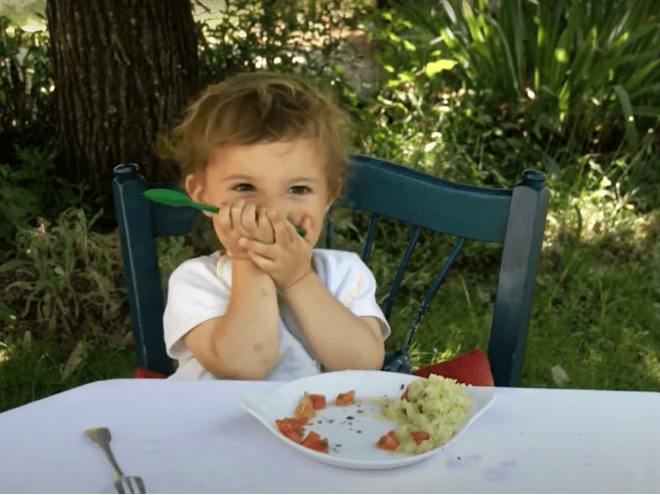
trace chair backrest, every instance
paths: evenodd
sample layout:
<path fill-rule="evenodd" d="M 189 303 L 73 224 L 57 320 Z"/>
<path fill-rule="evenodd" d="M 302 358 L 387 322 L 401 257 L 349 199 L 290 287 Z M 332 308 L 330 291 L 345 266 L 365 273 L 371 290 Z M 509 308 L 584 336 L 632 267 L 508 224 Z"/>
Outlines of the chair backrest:
<path fill-rule="evenodd" d="M 388 319 L 405 270 L 423 228 L 457 237 L 445 263 L 434 279 L 410 325 L 403 348 L 408 346 L 423 315 L 467 239 L 503 244 L 487 352 L 496 386 L 519 386 L 530 315 L 534 282 L 541 250 L 549 197 L 543 174 L 532 170 L 524 170 L 521 182 L 509 190 L 470 186 L 441 179 L 389 162 L 371 157 L 353 156 L 349 168 L 350 178 L 337 205 L 371 213 L 362 258 L 368 265 L 378 218 L 385 217 L 411 224 L 414 228 L 391 286 L 384 313 Z M 151 203 L 141 196 L 149 187 L 173 187 L 160 184 L 148 186 L 133 164 L 123 164 L 116 167 L 113 191 L 121 244 L 124 270 L 135 341 L 137 367 L 167 375 L 173 372 L 172 363 L 165 351 L 162 321 L 164 302 L 156 253 L 155 237 L 190 233 L 200 214 L 192 208 L 174 207 Z M 332 247 L 333 222 L 328 222 L 325 246 Z"/>

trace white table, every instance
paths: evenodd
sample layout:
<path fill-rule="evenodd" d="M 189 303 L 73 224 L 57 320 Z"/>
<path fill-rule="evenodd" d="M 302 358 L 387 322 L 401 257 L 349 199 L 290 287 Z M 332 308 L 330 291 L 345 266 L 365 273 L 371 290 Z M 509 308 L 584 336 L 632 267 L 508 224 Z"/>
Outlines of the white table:
<path fill-rule="evenodd" d="M 240 390 L 270 391 L 280 383 L 229 381 L 182 382 L 154 379 L 118 379 L 91 383 L 0 414 L 0 492 L 29 493 L 112 492 L 112 473 L 103 455 L 82 433 L 87 428 L 105 426 L 112 432 L 112 449 L 125 474 L 142 476 L 148 493 L 245 492 L 291 493 L 344 492 L 396 493 L 422 492 L 660 492 L 660 393 L 516 388 L 495 388 L 495 403 L 464 434 L 433 457 L 416 465 L 388 471 L 357 471 L 333 467 L 313 461 L 283 444 L 240 408 L 237 397 Z"/>

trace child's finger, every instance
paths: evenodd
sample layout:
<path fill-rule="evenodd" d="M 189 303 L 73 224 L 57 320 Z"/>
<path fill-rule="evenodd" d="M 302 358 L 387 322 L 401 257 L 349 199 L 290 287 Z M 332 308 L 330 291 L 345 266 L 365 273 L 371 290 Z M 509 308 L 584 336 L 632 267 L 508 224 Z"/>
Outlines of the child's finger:
<path fill-rule="evenodd" d="M 303 220 L 304 226 L 308 232 L 313 229 L 314 225 L 313 224 L 313 220 L 311 216 L 307 215 L 306 215 Z"/>
<path fill-rule="evenodd" d="M 241 223 L 244 229 L 251 234 L 254 234 L 257 228 L 257 222 L 256 217 L 257 211 L 255 203 L 251 203 L 246 205 L 243 209 L 241 216 Z"/>
<path fill-rule="evenodd" d="M 241 229 L 241 218 L 244 206 L 245 206 L 245 200 L 240 200 L 239 202 L 231 205 L 230 209 L 231 225 L 232 229 L 237 230 Z"/>
<path fill-rule="evenodd" d="M 274 243 L 274 235 L 272 223 L 266 214 L 266 210 L 264 207 L 260 207 L 257 211 L 258 215 L 257 225 L 258 233 L 258 237 L 260 241 L 270 244 Z"/>
<path fill-rule="evenodd" d="M 220 206 L 220 210 L 216 216 L 215 214 L 215 220 L 220 228 L 225 233 L 230 231 L 231 229 L 230 204 L 224 203 Z"/>
<path fill-rule="evenodd" d="M 304 236 L 300 236 L 304 239 L 306 239 L 308 235 L 311 231 L 313 227 L 313 222 L 310 216 L 306 215 L 302 220 L 300 224 L 301 229 L 302 228 L 306 231 Z"/>
<path fill-rule="evenodd" d="M 253 262 L 263 270 L 267 270 L 273 266 L 273 261 L 266 258 L 252 251 L 248 251 L 248 255 Z"/>
<path fill-rule="evenodd" d="M 287 245 L 291 243 L 291 235 L 287 228 L 286 222 L 282 221 L 278 213 L 267 210 L 267 214 L 273 226 L 274 233 L 275 237 L 275 243 L 282 245 Z"/>
<path fill-rule="evenodd" d="M 272 259 L 275 253 L 275 249 L 274 244 L 265 244 L 258 241 L 253 240 L 243 237 L 239 239 L 238 243 L 240 247 L 245 249 L 249 252 L 255 253 L 263 257 L 268 259 Z"/>

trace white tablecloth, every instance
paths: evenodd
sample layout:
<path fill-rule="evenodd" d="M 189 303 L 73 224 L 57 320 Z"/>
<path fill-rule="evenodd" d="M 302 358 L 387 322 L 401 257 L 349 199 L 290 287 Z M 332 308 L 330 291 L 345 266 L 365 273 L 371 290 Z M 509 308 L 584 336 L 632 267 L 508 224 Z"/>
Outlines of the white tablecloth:
<path fill-rule="evenodd" d="M 87 428 L 105 426 L 113 433 L 111 446 L 120 466 L 127 475 L 141 475 L 148 493 L 247 492 L 289 493 L 366 492 L 375 493 L 442 492 L 660 492 L 660 393 L 516 388 L 495 388 L 495 403 L 462 436 L 429 459 L 412 466 L 386 471 L 357 471 L 328 466 L 305 457 L 274 437 L 257 420 L 242 410 L 237 397 L 240 390 L 269 391 L 281 384 L 270 382 L 222 381 L 184 382 L 154 379 L 118 379 L 92 383 L 0 414 L 0 492 L 28 493 L 79 493 L 112 492 L 112 475 L 105 457 L 82 433 Z"/>

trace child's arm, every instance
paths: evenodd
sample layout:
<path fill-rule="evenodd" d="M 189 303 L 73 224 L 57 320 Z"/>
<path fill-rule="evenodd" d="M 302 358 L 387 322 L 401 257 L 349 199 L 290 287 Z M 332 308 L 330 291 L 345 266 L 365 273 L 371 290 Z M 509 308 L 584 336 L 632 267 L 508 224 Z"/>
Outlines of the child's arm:
<path fill-rule="evenodd" d="M 284 220 L 276 213 L 267 212 L 275 232 L 275 244 L 265 244 L 246 239 L 239 240 L 239 245 L 247 249 L 249 255 L 255 263 L 271 276 L 284 295 L 303 333 L 317 356 L 328 370 L 353 369 L 381 369 L 384 357 L 384 344 L 378 323 L 372 317 L 359 318 L 341 303 L 325 288 L 311 268 L 311 256 L 313 247 L 310 240 L 300 237 L 290 222 Z M 309 230 L 312 225 L 303 223 L 303 227 Z"/>
<path fill-rule="evenodd" d="M 278 320 L 279 316 L 276 287 L 271 277 L 253 264 L 251 260 L 240 260 L 232 259 L 232 290 L 226 311 L 223 316 L 208 320 L 195 327 L 183 337 L 184 342 L 204 368 L 218 377 L 257 380 L 264 379 L 276 361 L 278 349 Z"/>
<path fill-rule="evenodd" d="M 328 370 L 361 369 L 381 369 L 384 357 L 384 343 L 377 319 L 370 317 L 358 317 L 334 297 L 323 285 L 315 273 L 311 272 L 285 291 L 284 295 L 303 333 L 319 359 Z"/>

